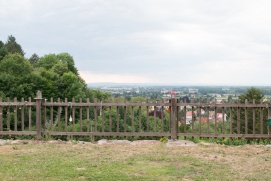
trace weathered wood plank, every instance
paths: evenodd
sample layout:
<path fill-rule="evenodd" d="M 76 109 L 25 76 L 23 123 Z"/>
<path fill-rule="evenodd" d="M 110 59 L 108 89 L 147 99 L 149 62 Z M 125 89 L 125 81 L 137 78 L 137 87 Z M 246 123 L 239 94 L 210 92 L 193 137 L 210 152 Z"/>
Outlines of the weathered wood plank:
<path fill-rule="evenodd" d="M 86 107 L 87 119 L 87 132 L 91 131 L 90 130 L 90 111 L 89 107 Z M 89 102 L 89 98 L 87 98 L 87 102 Z"/>
<path fill-rule="evenodd" d="M 253 109 L 253 134 L 255 134 L 255 126 L 256 118 L 255 107 L 251 108 Z M 253 99 L 253 104 L 255 104 L 255 99 Z"/>
<path fill-rule="evenodd" d="M 97 120 L 98 120 L 97 116 L 98 106 L 95 106 L 94 109 L 94 132 L 98 131 L 97 130 Z M 94 102 L 97 102 L 97 100 L 95 97 Z"/>
<path fill-rule="evenodd" d="M 4 107 L 0 106 L 0 131 L 3 131 L 3 108 Z M 2 98 L 0 96 L 0 104 L 2 102 Z"/>
<path fill-rule="evenodd" d="M 237 110 L 237 133 L 240 134 L 240 107 L 238 107 Z M 238 105 L 240 102 L 240 100 L 238 100 Z"/>
<path fill-rule="evenodd" d="M 16 104 L 14 107 L 14 131 L 17 131 L 17 110 L 18 108 Z M 17 102 L 17 98 L 15 96 L 14 101 L 15 102 Z"/>
<path fill-rule="evenodd" d="M 248 108 L 247 107 L 243 108 L 245 109 L 245 134 L 248 134 Z M 249 103 L 248 102 L 247 98 L 246 100 L 245 98 L 245 104 Z"/>
<path fill-rule="evenodd" d="M 5 101 L 7 102 L 0 102 L 0 106 L 35 106 L 35 102 L 25 102 L 27 101 L 21 102 L 10 102 L 10 100 Z"/>
<path fill-rule="evenodd" d="M 132 113 L 131 117 L 132 115 L 132 132 L 135 132 L 134 117 L 134 106 L 132 106 L 132 110 L 131 115 Z"/>
<path fill-rule="evenodd" d="M 149 136 L 159 136 L 157 137 L 166 136 L 170 136 L 170 133 L 166 133 L 150 132 L 54 132 L 50 131 L 52 132 L 46 132 L 50 135 L 60 135 L 80 136 L 139 136 L 137 137 L 142 136 L 142 137 Z"/>
<path fill-rule="evenodd" d="M 0 131 L 0 135 L 35 135 L 38 133 L 35 131 Z"/>
<path fill-rule="evenodd" d="M 79 111 L 80 121 L 79 119 L 80 123 L 80 132 L 82 132 L 82 106 L 79 107 Z M 82 98 L 81 99 L 80 97 L 79 102 L 82 103 Z"/>
<path fill-rule="evenodd" d="M 61 117 L 61 108 L 59 105 L 58 110 L 57 118 L 58 124 L 58 131 L 62 130 L 61 129 L 60 121 Z M 60 98 L 58 98 L 58 104 L 60 102 Z"/>
<path fill-rule="evenodd" d="M 65 111 L 65 130 L 67 133 L 68 129 L 68 106 L 66 106 L 64 107 Z M 65 103 L 69 102 L 68 101 L 66 97 L 65 99 Z"/>
<path fill-rule="evenodd" d="M 54 116 L 53 111 L 53 105 L 51 105 L 50 108 L 50 130 L 53 129 L 53 120 L 54 122 L 53 114 Z M 50 101 L 52 103 L 53 103 L 53 99 L 51 96 Z"/>
<path fill-rule="evenodd" d="M 75 105 L 74 107 L 73 102 L 75 102 L 75 98 L 72 98 L 72 103 L 71 108 L 72 106 L 71 110 L 72 108 L 72 129 L 74 133 L 75 131 Z"/>
<path fill-rule="evenodd" d="M 31 105 L 27 105 L 29 106 L 28 109 L 28 117 L 29 131 L 33 130 L 32 129 L 32 106 Z M 28 102 L 31 102 L 31 97 L 29 97 Z"/>
<path fill-rule="evenodd" d="M 24 106 L 22 106 L 20 107 L 21 111 L 21 130 L 24 131 L 24 121 L 25 123 L 24 116 L 25 118 L 24 111 Z M 21 102 L 24 102 L 24 98 L 21 98 Z"/>
<path fill-rule="evenodd" d="M 102 121 L 102 132 L 104 132 L 105 126 L 105 121 L 104 112 L 104 108 L 103 104 L 104 100 L 102 100 L 101 103 L 101 108 L 100 106 L 101 111 Z"/>
<path fill-rule="evenodd" d="M 128 131 L 126 130 L 127 122 L 127 106 L 124 106 L 124 132 Z M 126 99 L 124 99 L 124 103 L 126 103 Z"/>
<path fill-rule="evenodd" d="M 149 111 L 149 103 L 148 105 L 149 101 L 150 100 L 146 99 L 146 124 L 147 130 L 145 131 L 149 132 L 149 113 L 148 115 Z"/>

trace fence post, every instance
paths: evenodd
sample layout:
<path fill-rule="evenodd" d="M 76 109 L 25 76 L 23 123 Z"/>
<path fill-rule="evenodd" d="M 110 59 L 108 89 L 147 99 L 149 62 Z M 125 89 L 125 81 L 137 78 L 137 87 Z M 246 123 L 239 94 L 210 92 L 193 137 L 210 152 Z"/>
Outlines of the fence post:
<path fill-rule="evenodd" d="M 36 95 L 36 99 L 35 97 L 36 103 L 36 125 L 37 135 L 37 139 L 40 140 L 41 138 L 41 109 L 42 95 L 41 91 L 38 91 Z"/>
<path fill-rule="evenodd" d="M 170 111 L 171 117 L 170 115 L 171 129 L 171 138 L 172 140 L 176 140 L 177 138 L 177 134 L 178 130 L 177 132 L 178 127 L 177 126 L 177 120 L 176 116 L 177 110 L 177 99 L 173 98 L 169 101 L 171 102 L 171 107 Z"/>
<path fill-rule="evenodd" d="M 3 131 L 3 121 L 2 114 L 3 116 L 2 110 L 2 106 L 0 106 L 0 131 Z M 0 104 L 2 102 L 2 98 L 0 96 Z"/>
<path fill-rule="evenodd" d="M 267 105 L 268 109 L 268 119 L 271 119 L 271 104 L 269 103 L 268 107 Z M 271 137 L 271 125 L 270 127 L 268 123 L 268 131 L 269 137 Z M 268 138 L 270 139 L 271 139 L 271 138 Z"/>

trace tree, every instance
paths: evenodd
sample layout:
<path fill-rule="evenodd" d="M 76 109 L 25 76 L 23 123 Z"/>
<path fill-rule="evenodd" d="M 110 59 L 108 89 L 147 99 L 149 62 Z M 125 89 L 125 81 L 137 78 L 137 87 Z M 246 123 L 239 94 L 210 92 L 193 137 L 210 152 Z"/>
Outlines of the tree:
<path fill-rule="evenodd" d="M 246 99 L 248 103 L 252 104 L 254 99 L 256 104 L 259 104 L 263 98 L 264 96 L 261 90 L 253 87 L 247 90 L 247 92 L 239 96 L 240 102 L 241 103 L 245 103 Z M 261 119 L 260 121 L 261 115 L 261 110 L 263 113 L 263 117 L 267 117 L 267 110 L 262 110 L 262 108 L 254 108 L 255 110 L 255 131 L 256 133 L 260 133 L 261 125 Z M 248 134 L 252 134 L 253 132 L 253 108 L 249 108 L 247 109 L 248 129 Z M 240 109 L 240 133 L 243 134 L 245 133 L 245 111 L 244 109 Z M 238 124 L 237 119 L 238 121 L 237 109 L 233 109 L 233 131 L 236 133 L 238 133 Z M 263 121 L 263 127 L 265 128 L 267 126 L 265 121 Z M 264 129 L 264 133 L 267 133 L 267 129 Z"/>
<path fill-rule="evenodd" d="M 58 60 L 60 60 L 62 62 L 67 64 L 69 71 L 73 72 L 74 74 L 78 75 L 78 71 L 76 67 L 75 68 L 75 64 L 72 56 L 67 53 L 61 53 L 57 55 Z"/>
<path fill-rule="evenodd" d="M 60 76 L 61 76 L 65 73 L 68 73 L 69 72 L 68 65 L 67 64 L 62 62 L 58 62 L 58 63 L 54 65 L 51 69 L 52 71 L 56 73 Z"/>
<path fill-rule="evenodd" d="M 1 40 L 0 42 L 0 62 L 8 53 L 8 52 L 3 42 Z"/>
<path fill-rule="evenodd" d="M 56 99 L 59 98 L 63 100 L 67 97 L 70 101 L 73 97 L 77 99 L 82 98 L 84 100 L 88 97 L 93 100 L 93 96 L 99 99 L 106 99 L 110 97 L 109 93 L 104 93 L 100 91 L 95 91 L 88 88 L 84 80 L 81 78 L 75 65 L 73 57 L 69 53 L 52 54 L 48 54 L 41 57 L 34 53 L 28 60 L 24 58 L 24 52 L 21 46 L 16 42 L 16 38 L 11 35 L 7 39 L 6 43 L 0 42 L 0 95 L 4 97 L 8 97 L 12 98 L 17 97 L 18 99 L 22 98 L 35 97 L 36 92 L 39 90 L 43 93 L 43 97 Z"/>
<path fill-rule="evenodd" d="M 42 67 L 46 69 L 47 70 L 51 69 L 54 65 L 58 63 L 59 61 L 58 57 L 54 54 L 48 54 L 40 58 L 38 62 L 37 67 Z"/>
<path fill-rule="evenodd" d="M 34 53 L 29 59 L 29 61 L 34 67 L 36 65 L 39 60 L 39 56 L 38 55 Z"/>
<path fill-rule="evenodd" d="M 5 47 L 8 53 L 13 54 L 17 53 L 23 56 L 24 56 L 25 53 L 21 47 L 21 45 L 16 42 L 16 38 L 11 35 L 8 38 L 6 44 L 5 42 Z"/>
<path fill-rule="evenodd" d="M 6 56 L 2 59 L 4 60 L 0 61 L 0 91 L 1 91 L 8 97 L 12 97 L 10 98 L 16 97 L 20 98 L 28 95 L 32 95 L 33 89 L 32 91 L 31 83 L 32 81 L 30 77 L 31 77 L 31 73 L 33 69 L 31 65 L 22 55 L 18 54 L 10 54 Z"/>
<path fill-rule="evenodd" d="M 241 103 L 245 103 L 246 98 L 248 101 L 248 103 L 253 103 L 253 99 L 255 99 L 255 103 L 257 104 L 261 102 L 261 98 L 262 100 L 264 96 L 261 90 L 253 87 L 249 89 L 248 88 L 247 92 L 239 96 L 240 101 Z"/>
<path fill-rule="evenodd" d="M 63 76 L 61 76 L 59 81 L 58 90 L 60 90 L 61 94 L 61 97 L 73 98 L 73 97 L 78 100 L 80 98 L 84 99 L 86 96 L 85 91 L 84 87 L 85 88 L 84 84 L 81 81 L 80 83 L 79 77 L 71 72 L 67 72 L 69 73 L 64 73 Z"/>

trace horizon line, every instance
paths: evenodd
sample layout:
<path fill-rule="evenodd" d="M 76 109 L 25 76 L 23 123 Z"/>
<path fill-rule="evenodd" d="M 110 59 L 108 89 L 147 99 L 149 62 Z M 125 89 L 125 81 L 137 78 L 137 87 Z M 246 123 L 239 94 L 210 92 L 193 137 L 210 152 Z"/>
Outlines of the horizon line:
<path fill-rule="evenodd" d="M 112 82 L 89 82 L 91 83 L 86 83 L 89 87 L 92 83 L 93 85 L 97 84 L 101 84 L 99 85 L 106 84 L 123 85 L 151 85 L 168 86 L 227 86 L 244 87 L 271 87 L 271 85 L 249 85 L 245 84 L 241 85 L 231 84 L 233 85 L 227 84 L 204 84 L 200 83 L 198 84 L 178 83 L 128 83 Z"/>

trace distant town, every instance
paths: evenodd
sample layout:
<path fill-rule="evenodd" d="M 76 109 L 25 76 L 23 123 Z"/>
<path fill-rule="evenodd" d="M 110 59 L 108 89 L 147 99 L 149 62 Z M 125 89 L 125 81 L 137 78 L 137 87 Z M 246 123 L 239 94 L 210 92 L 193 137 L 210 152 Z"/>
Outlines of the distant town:
<path fill-rule="evenodd" d="M 98 90 L 109 93 L 113 96 L 117 97 L 119 96 L 124 97 L 129 100 L 131 98 L 140 96 L 145 98 L 161 100 L 162 99 L 168 99 L 174 94 L 173 96 L 179 99 L 185 99 L 189 100 L 193 99 L 196 101 L 200 100 L 205 100 L 216 101 L 217 103 L 222 102 L 228 102 L 231 100 L 237 100 L 239 95 L 245 93 L 247 89 L 253 86 L 239 86 L 241 87 L 235 86 L 173 86 L 165 85 L 167 86 L 160 85 L 134 84 L 112 84 L 106 83 L 108 84 L 95 84 L 89 85 L 90 88 Z M 271 86 L 257 86 L 256 88 L 260 89 L 264 95 L 264 99 L 271 99 Z"/>

